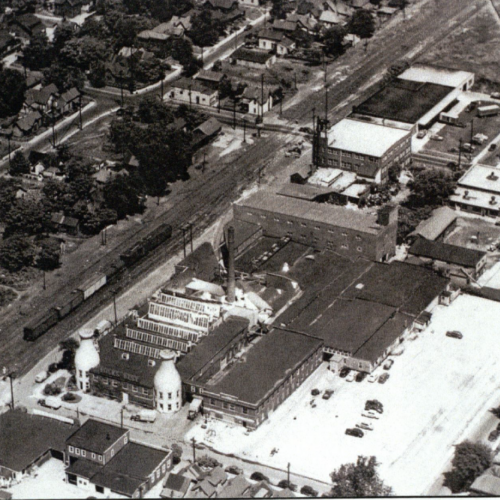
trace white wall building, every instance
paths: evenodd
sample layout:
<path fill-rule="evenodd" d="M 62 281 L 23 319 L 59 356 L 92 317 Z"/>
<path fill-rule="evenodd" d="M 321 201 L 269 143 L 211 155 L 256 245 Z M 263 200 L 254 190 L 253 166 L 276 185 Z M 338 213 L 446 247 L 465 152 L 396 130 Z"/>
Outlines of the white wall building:
<path fill-rule="evenodd" d="M 77 385 L 79 389 L 87 393 L 90 387 L 89 370 L 98 366 L 100 361 L 99 354 L 93 340 L 93 331 L 89 329 L 84 329 L 80 331 L 80 336 L 81 340 L 80 345 L 75 354 L 75 364 Z"/>
<path fill-rule="evenodd" d="M 175 366 L 175 354 L 167 350 L 163 350 L 160 355 L 162 360 L 161 365 L 154 378 L 156 409 L 161 413 L 175 413 L 182 407 L 182 380 Z"/>

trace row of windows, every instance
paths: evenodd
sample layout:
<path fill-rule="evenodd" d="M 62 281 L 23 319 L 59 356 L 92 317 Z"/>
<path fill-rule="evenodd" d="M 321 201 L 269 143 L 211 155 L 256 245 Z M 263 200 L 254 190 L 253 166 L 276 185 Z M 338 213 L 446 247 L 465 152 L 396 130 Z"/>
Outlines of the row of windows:
<path fill-rule="evenodd" d="M 124 382 L 120 384 L 123 390 L 132 390 L 132 392 L 138 393 L 140 392 L 145 395 L 150 395 L 149 389 L 142 387 L 142 388 L 130 383 Z M 101 381 L 105 385 L 110 385 L 115 388 L 119 386 L 119 382 L 115 380 L 110 380 L 106 378 L 102 377 Z M 98 381 L 100 379 L 95 375 L 94 380 Z"/>
<path fill-rule="evenodd" d="M 133 339 L 148 343 L 153 344 L 159 345 L 163 347 L 172 348 L 173 345 L 177 345 L 176 350 L 180 350 L 183 352 L 188 352 L 191 345 L 180 340 L 175 340 L 170 338 L 162 337 L 144 332 L 139 331 L 127 327 L 126 332 L 126 336 Z M 179 334 L 183 334 L 187 337 L 188 336 L 192 336 L 187 332 L 182 332 L 182 329 L 177 329 Z M 193 339 L 185 339 L 194 342 L 196 342 L 199 337 L 195 335 Z M 167 332 L 158 332 L 163 333 L 167 334 Z M 173 337 L 178 336 L 176 335 L 172 335 Z"/>
<path fill-rule="evenodd" d="M 206 329 L 209 327 L 209 320 L 208 316 L 202 316 L 196 313 L 189 312 L 176 309 L 170 306 L 150 302 L 149 311 L 152 314 L 167 318 L 173 320 L 177 320 Z"/>
<path fill-rule="evenodd" d="M 164 399 L 164 394 L 161 390 L 158 394 L 159 395 L 159 399 Z M 172 399 L 172 392 L 168 392 L 167 395 L 168 399 Z M 179 389 L 176 393 L 176 396 L 179 397 L 180 397 L 180 393 Z"/>
<path fill-rule="evenodd" d="M 86 450 L 71 446 L 69 446 L 69 452 L 74 454 L 78 456 L 86 457 L 88 455 L 87 454 Z M 103 458 L 102 455 L 97 455 L 97 457 L 95 453 L 90 453 L 92 459 L 97 459 L 102 462 Z"/>
<path fill-rule="evenodd" d="M 115 338 L 114 347 L 123 350 L 149 357 L 159 359 L 160 355 L 161 349 L 136 343 L 136 342 Z"/>
<path fill-rule="evenodd" d="M 219 316 L 220 314 L 220 306 L 215 304 L 208 304 L 181 297 L 174 296 L 167 294 L 161 293 L 158 300 L 162 303 L 165 304 L 200 313 Z"/>
<path fill-rule="evenodd" d="M 222 402 L 222 407 L 225 409 L 229 409 L 230 411 L 239 412 L 244 414 L 248 414 L 248 408 L 244 407 L 242 407 L 232 404 L 233 403 Z M 216 399 L 211 398 L 209 403 L 213 406 L 217 406 L 218 401 L 214 400 Z"/>

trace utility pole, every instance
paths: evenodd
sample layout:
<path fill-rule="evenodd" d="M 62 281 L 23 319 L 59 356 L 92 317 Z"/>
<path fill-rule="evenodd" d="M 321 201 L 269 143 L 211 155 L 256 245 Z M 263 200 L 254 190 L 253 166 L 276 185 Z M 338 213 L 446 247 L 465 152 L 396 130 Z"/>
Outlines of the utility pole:
<path fill-rule="evenodd" d="M 184 225 L 181 229 L 183 234 L 183 250 L 184 258 L 186 258 L 186 245 L 185 232 L 185 228 Z"/>
<path fill-rule="evenodd" d="M 287 481 L 289 485 L 290 483 L 290 464 L 291 466 L 290 462 L 288 462 L 287 467 Z"/>
<path fill-rule="evenodd" d="M 115 290 L 113 290 L 113 301 L 114 311 L 114 315 L 115 327 L 118 323 L 117 312 L 116 301 L 116 297 L 117 291 Z"/>
<path fill-rule="evenodd" d="M 203 70 L 204 62 L 204 48 L 202 45 L 201 50 L 201 56 L 202 68 Z"/>
<path fill-rule="evenodd" d="M 327 127 L 328 117 L 328 85 L 325 85 L 325 127 Z"/>
<path fill-rule="evenodd" d="M 316 124 L 315 107 L 313 107 L 312 111 L 312 115 L 313 121 L 312 119 L 313 139 L 313 149 L 312 147 L 313 155 L 312 162 L 313 164 L 311 173 L 313 173 L 317 163 L 316 159 L 317 157 L 317 146 L 318 148 L 317 133 L 318 133 Z"/>
<path fill-rule="evenodd" d="M 459 139 L 459 150 L 458 165 L 458 169 L 462 168 L 461 167 L 461 162 L 462 144 L 462 139 Z"/>
<path fill-rule="evenodd" d="M 244 134 L 243 143 L 246 143 L 246 119 L 244 116 L 243 121 L 243 128 Z"/>
<path fill-rule="evenodd" d="M 261 78 L 261 110 L 262 124 L 263 122 L 263 118 L 264 110 L 263 112 L 264 100 L 264 73 L 262 73 Z"/>
<path fill-rule="evenodd" d="M 190 243 L 191 253 L 193 253 L 193 231 L 192 233 L 193 224 L 191 223 L 189 223 L 190 239 Z"/>
<path fill-rule="evenodd" d="M 161 94 L 160 97 L 161 101 L 163 101 L 164 95 L 163 78 L 161 78 L 160 81 L 160 90 Z"/>
<path fill-rule="evenodd" d="M 81 130 L 83 129 L 82 116 L 82 97 L 80 93 L 79 100 L 79 129 Z"/>
<path fill-rule="evenodd" d="M 194 437 L 190 440 L 192 441 L 193 459 L 193 465 L 196 461 L 196 449 L 195 447 L 196 443 L 196 439 Z"/>
<path fill-rule="evenodd" d="M 124 409 L 122 405 L 121 410 L 121 427 L 123 430 L 123 415 Z"/>
<path fill-rule="evenodd" d="M 327 80 L 327 67 L 325 54 L 323 51 L 323 60 L 324 78 L 324 82 L 326 86 Z"/>
<path fill-rule="evenodd" d="M 13 379 L 15 376 L 15 372 L 11 372 L 9 375 L 10 382 L 11 396 L 11 407 L 13 411 L 15 408 L 14 394 L 13 385 Z"/>

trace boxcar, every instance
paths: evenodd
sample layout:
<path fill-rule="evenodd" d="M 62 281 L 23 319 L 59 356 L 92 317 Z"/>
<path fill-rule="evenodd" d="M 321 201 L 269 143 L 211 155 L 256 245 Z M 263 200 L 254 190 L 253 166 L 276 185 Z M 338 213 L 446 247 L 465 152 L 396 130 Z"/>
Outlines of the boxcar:
<path fill-rule="evenodd" d="M 36 318 L 24 327 L 24 339 L 28 341 L 33 341 L 45 333 L 51 328 L 58 322 L 58 316 L 57 312 L 53 308 L 51 310 Z"/>
<path fill-rule="evenodd" d="M 59 305 L 54 308 L 58 315 L 59 321 L 65 317 L 72 311 L 78 307 L 84 300 L 83 295 L 80 291 L 75 290 L 62 301 Z"/>
<path fill-rule="evenodd" d="M 77 289 L 83 296 L 83 300 L 86 300 L 98 290 L 104 286 L 107 282 L 107 278 L 105 274 L 98 274 L 93 276 L 87 280 L 81 285 Z"/>

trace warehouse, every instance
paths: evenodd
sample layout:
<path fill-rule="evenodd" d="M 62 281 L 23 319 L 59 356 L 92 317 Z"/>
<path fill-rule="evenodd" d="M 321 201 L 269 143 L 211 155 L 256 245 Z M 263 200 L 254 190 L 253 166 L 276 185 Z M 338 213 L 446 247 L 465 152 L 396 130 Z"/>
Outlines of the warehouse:
<path fill-rule="evenodd" d="M 280 196 L 270 191 L 262 190 L 239 202 L 233 206 L 235 220 L 262 225 L 264 236 L 287 237 L 296 242 L 306 244 L 318 249 L 328 249 L 346 255 L 355 255 L 378 261 L 385 260 L 393 255 L 395 251 L 398 213 L 397 207 L 386 206 L 378 210 L 367 211 L 353 210 L 325 203 L 317 203 L 285 196 Z"/>
<path fill-rule="evenodd" d="M 336 168 L 353 172 L 360 178 L 377 183 L 387 182 L 390 167 L 394 165 L 406 166 L 410 162 L 411 152 L 411 136 L 410 131 L 399 128 L 393 128 L 365 121 L 350 119 L 345 119 L 332 126 L 327 133 L 320 133 L 318 140 L 312 145 L 319 150 L 313 152 L 313 157 L 317 158 L 319 166 Z"/>

